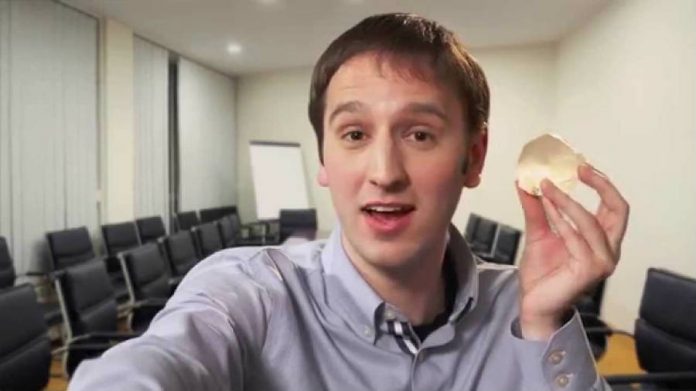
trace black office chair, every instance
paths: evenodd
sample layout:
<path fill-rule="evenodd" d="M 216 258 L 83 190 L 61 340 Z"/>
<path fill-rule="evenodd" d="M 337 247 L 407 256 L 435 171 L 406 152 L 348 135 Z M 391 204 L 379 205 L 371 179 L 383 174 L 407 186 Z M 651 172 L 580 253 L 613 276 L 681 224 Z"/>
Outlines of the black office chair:
<path fill-rule="evenodd" d="M 491 254 L 482 254 L 481 258 L 490 262 L 509 265 L 513 265 L 515 261 L 522 232 L 512 227 L 501 225 L 498 228 L 497 236 L 495 240 L 494 247 Z"/>
<path fill-rule="evenodd" d="M 236 215 L 238 212 L 236 206 L 231 205 L 229 206 L 217 207 L 201 209 L 200 212 L 200 222 L 203 223 L 213 222 L 219 220 L 224 217 L 230 215 Z"/>
<path fill-rule="evenodd" d="M 481 217 L 472 236 L 473 237 L 469 243 L 472 251 L 479 256 L 487 256 L 492 253 L 498 226 L 498 224 L 491 220 Z"/>
<path fill-rule="evenodd" d="M 119 303 L 125 303 L 128 299 L 128 293 L 122 273 L 119 267 L 114 267 L 112 262 L 110 262 L 108 257 L 97 257 L 87 228 L 83 227 L 51 232 L 46 234 L 51 261 L 54 271 L 62 270 L 67 267 L 97 259 L 105 264 L 110 273 L 109 275 Z"/>
<path fill-rule="evenodd" d="M 178 231 L 185 230 L 189 230 L 196 226 L 200 225 L 201 222 L 196 211 L 189 211 L 187 212 L 180 212 L 175 215 L 175 224 Z"/>
<path fill-rule="evenodd" d="M 634 335 L 639 365 L 648 373 L 628 375 L 613 375 L 605 377 L 615 391 L 636 389 L 630 385 L 641 384 L 641 390 L 696 390 L 696 317 L 694 313 L 696 306 L 696 280 L 661 269 L 649 268 L 640 305 L 639 316 L 635 323 Z M 587 328 L 588 335 L 614 333 L 629 334 L 621 331 L 599 328 Z"/>
<path fill-rule="evenodd" d="M 34 289 L 30 284 L 23 284 L 18 286 L 0 290 L 0 351 L 0 390 L 42 390 L 48 383 L 50 374 L 51 356 L 51 346 L 41 308 L 38 304 Z"/>
<path fill-rule="evenodd" d="M 136 226 L 133 222 L 124 222 L 121 223 L 102 225 L 102 233 L 106 249 L 109 256 L 116 257 L 122 252 L 135 248 L 141 245 Z"/>
<path fill-rule="evenodd" d="M 152 217 L 141 218 L 136 220 L 136 224 L 138 229 L 138 233 L 141 243 L 144 244 L 151 242 L 155 242 L 167 235 L 166 234 L 166 230 L 162 218 L 159 216 L 150 216 Z"/>
<path fill-rule="evenodd" d="M 70 376 L 82 360 L 98 356 L 111 345 L 129 339 L 138 335 L 137 333 L 118 331 L 118 313 L 115 293 L 105 266 L 102 262 L 88 261 L 65 268 L 55 273 L 56 288 L 58 292 L 66 321 L 67 343 L 66 371 Z M 132 304 L 134 317 L 140 317 L 136 312 L 152 313 L 162 308 L 162 303 L 137 302 Z"/>
<path fill-rule="evenodd" d="M 125 276 L 119 260 L 119 254 L 123 252 L 134 248 L 140 246 L 140 240 L 138 236 L 136 225 L 132 222 L 125 222 L 121 223 L 102 225 L 102 235 L 107 253 L 107 269 L 111 278 L 114 288 L 118 294 L 119 303 L 124 300 L 123 292 L 127 292 L 127 285 L 125 281 Z"/>
<path fill-rule="evenodd" d="M 171 296 L 172 290 L 171 277 L 168 266 L 160 250 L 155 243 L 150 243 L 123 253 L 122 259 L 125 264 L 125 268 L 127 272 L 128 279 L 132 288 L 133 301 L 140 301 L 154 299 L 167 299 Z"/>
<path fill-rule="evenodd" d="M 12 287 L 15 283 L 16 275 L 13 262 L 6 239 L 0 235 L 0 289 Z M 54 301 L 39 303 L 46 323 L 49 327 L 57 325 L 62 322 L 62 316 L 58 302 Z"/>
<path fill-rule="evenodd" d="M 317 216 L 316 209 L 281 209 L 279 214 L 280 236 L 279 240 L 282 242 L 294 234 L 298 233 L 304 235 L 316 233 L 317 229 Z"/>
<path fill-rule="evenodd" d="M 10 254 L 8 245 L 4 237 L 0 236 L 0 289 L 11 287 L 13 286 L 16 278 L 15 271 L 12 258 Z"/>
<path fill-rule="evenodd" d="M 471 243 L 473 236 L 476 231 L 479 222 L 480 222 L 481 218 L 478 214 L 471 213 L 467 221 L 467 225 L 465 231 L 465 237 L 464 235 L 465 240 L 469 243 Z"/>
<path fill-rule="evenodd" d="M 239 234 L 240 226 L 238 220 L 234 219 L 230 216 L 227 216 L 217 221 L 217 226 L 220 233 L 220 237 L 224 248 L 229 248 L 234 247 L 238 244 L 236 240 Z"/>
<path fill-rule="evenodd" d="M 224 247 L 217 222 L 213 222 L 209 223 L 206 223 L 193 228 L 192 232 L 197 240 L 199 252 L 202 258 L 206 258 L 214 253 L 223 249 Z"/>
<path fill-rule="evenodd" d="M 197 253 L 192 235 L 189 231 L 182 231 L 175 234 L 165 237 L 161 242 L 168 260 L 173 277 L 180 279 L 201 260 Z"/>
<path fill-rule="evenodd" d="M 61 270 L 67 267 L 97 258 L 96 257 L 89 233 L 86 227 L 82 227 L 50 232 L 46 234 L 49 252 L 53 270 Z"/>
<path fill-rule="evenodd" d="M 163 307 L 177 285 L 171 277 L 167 264 L 157 244 L 150 243 L 123 253 L 121 257 L 122 265 L 127 274 L 127 279 L 133 302 L 155 304 Z M 134 316 L 131 320 L 131 328 L 136 331 L 144 330 L 159 310 L 157 306 L 152 305 L 148 306 L 152 311 L 148 312 L 144 310 L 134 312 Z"/>

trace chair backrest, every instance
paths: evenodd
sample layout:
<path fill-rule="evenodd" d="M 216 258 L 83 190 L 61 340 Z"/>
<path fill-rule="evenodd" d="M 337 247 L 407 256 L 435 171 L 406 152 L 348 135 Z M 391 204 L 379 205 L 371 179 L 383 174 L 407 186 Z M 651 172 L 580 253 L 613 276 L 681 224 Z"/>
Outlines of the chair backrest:
<path fill-rule="evenodd" d="M 192 229 L 198 243 L 198 247 L 200 251 L 200 255 L 204 258 L 224 248 L 222 239 L 216 222 L 210 222 L 198 226 Z"/>
<path fill-rule="evenodd" d="M 127 252 L 123 255 L 125 261 L 130 282 L 131 282 L 135 300 L 142 300 L 156 298 L 168 298 L 170 295 L 170 287 L 168 282 L 170 277 L 167 264 L 161 253 L 157 244 L 149 243 Z"/>
<path fill-rule="evenodd" d="M 297 231 L 317 231 L 317 216 L 316 209 L 281 209 L 279 214 L 280 236 L 280 240 L 283 241 Z"/>
<path fill-rule="evenodd" d="M 481 217 L 473 234 L 470 244 L 472 251 L 480 253 L 490 253 L 493 249 L 498 224 L 491 220 Z"/>
<path fill-rule="evenodd" d="M 141 218 L 136 220 L 136 224 L 138 229 L 138 233 L 141 243 L 144 244 L 154 241 L 156 241 L 160 238 L 166 236 L 166 231 L 163 220 L 160 216 L 150 216 L 152 217 Z"/>
<path fill-rule="evenodd" d="M 501 225 L 499 227 L 492 261 L 498 263 L 510 265 L 514 265 L 521 236 L 521 231 L 508 226 Z"/>
<path fill-rule="evenodd" d="M 176 276 L 183 276 L 200 260 L 196 252 L 194 241 L 189 231 L 182 231 L 167 237 L 163 240 L 163 245 L 173 273 Z"/>
<path fill-rule="evenodd" d="M 650 268 L 647 273 L 647 277 L 642 296 L 639 314 L 635 327 L 635 337 L 638 360 L 642 368 L 649 372 L 680 371 L 693 371 L 696 365 L 696 280 L 661 269 Z"/>
<path fill-rule="evenodd" d="M 176 225 L 178 230 L 189 230 L 196 226 L 201 224 L 200 220 L 196 211 L 189 211 L 187 212 L 181 212 L 176 214 L 175 219 Z"/>
<path fill-rule="evenodd" d="M 117 332 L 117 303 L 114 290 L 104 262 L 96 261 L 91 261 L 75 265 L 64 269 L 59 281 L 59 292 L 64 302 L 67 315 L 69 329 L 71 336 L 75 336 L 97 332 Z"/>
<path fill-rule="evenodd" d="M 54 270 L 61 270 L 67 267 L 88 261 L 95 258 L 95 254 L 88 230 L 84 226 L 82 227 L 69 229 L 60 231 L 50 232 L 46 234 L 51 259 Z"/>
<path fill-rule="evenodd" d="M 125 222 L 121 223 L 102 225 L 102 233 L 105 245 L 108 255 L 115 256 L 119 253 L 136 247 L 140 245 L 140 242 L 137 231 L 136 226 L 133 222 Z"/>
<path fill-rule="evenodd" d="M 12 258 L 9 249 L 7 242 L 5 237 L 0 236 L 0 289 L 1 289 L 13 286 L 16 276 Z"/>
<path fill-rule="evenodd" d="M 222 242 L 224 248 L 229 248 L 235 246 L 237 237 L 239 232 L 239 221 L 235 218 L 236 216 L 227 216 L 217 221 L 217 223 L 221 238 Z"/>
<path fill-rule="evenodd" d="M 50 341 L 41 308 L 38 303 L 34 289 L 30 284 L 24 284 L 14 287 L 0 290 L 0 355 L 0 390 L 41 390 L 46 386 L 49 380 L 49 371 L 51 362 Z"/>
<path fill-rule="evenodd" d="M 238 213 L 236 205 L 227 206 L 210 208 L 200 209 L 200 223 L 206 223 L 211 222 L 219 220 L 224 217 L 230 215 L 235 215 Z"/>
<path fill-rule="evenodd" d="M 471 242 L 473 238 L 473 236 L 476 231 L 479 222 L 480 222 L 481 218 L 478 214 L 471 213 L 467 221 L 467 224 L 465 232 L 465 238 L 467 242 Z"/>

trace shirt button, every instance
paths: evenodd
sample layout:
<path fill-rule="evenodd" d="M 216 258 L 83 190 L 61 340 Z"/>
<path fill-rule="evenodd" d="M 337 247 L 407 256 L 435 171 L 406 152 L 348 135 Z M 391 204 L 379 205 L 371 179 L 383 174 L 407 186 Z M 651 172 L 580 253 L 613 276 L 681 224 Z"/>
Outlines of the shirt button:
<path fill-rule="evenodd" d="M 560 364 L 563 360 L 565 356 L 565 351 L 561 351 L 557 350 L 551 352 L 548 357 L 548 363 L 553 364 L 551 365 L 556 365 Z"/>
<path fill-rule="evenodd" d="M 387 320 L 391 320 L 395 319 L 396 315 L 395 314 L 392 310 L 388 310 L 385 312 L 385 316 Z"/>
<path fill-rule="evenodd" d="M 371 337 L 373 336 L 373 332 L 371 327 L 367 326 L 365 326 L 363 330 L 363 334 L 367 337 Z"/>
<path fill-rule="evenodd" d="M 555 382 L 557 386 L 563 388 L 567 386 L 569 384 L 570 380 L 569 376 L 565 374 L 560 374 L 555 378 Z"/>

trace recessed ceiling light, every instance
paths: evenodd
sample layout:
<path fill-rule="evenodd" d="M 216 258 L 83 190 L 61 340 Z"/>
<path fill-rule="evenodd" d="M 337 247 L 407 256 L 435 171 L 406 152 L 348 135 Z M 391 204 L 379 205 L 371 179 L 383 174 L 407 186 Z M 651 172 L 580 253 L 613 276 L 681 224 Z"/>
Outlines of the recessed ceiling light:
<path fill-rule="evenodd" d="M 241 45 L 240 44 L 232 43 L 227 46 L 227 49 L 228 53 L 233 54 L 237 54 L 241 53 L 243 49 Z"/>
<path fill-rule="evenodd" d="M 257 0 L 260 4 L 269 6 L 272 5 L 278 4 L 281 1 L 277 0 Z"/>

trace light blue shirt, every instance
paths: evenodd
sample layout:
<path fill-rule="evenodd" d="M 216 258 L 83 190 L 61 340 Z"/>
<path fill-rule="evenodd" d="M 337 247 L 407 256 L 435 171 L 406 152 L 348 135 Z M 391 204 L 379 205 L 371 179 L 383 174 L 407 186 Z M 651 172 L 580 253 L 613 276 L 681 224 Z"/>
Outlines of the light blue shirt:
<path fill-rule="evenodd" d="M 458 287 L 453 310 L 447 322 L 420 341 L 398 309 L 383 301 L 361 277 L 344 252 L 339 227 L 328 240 L 284 247 L 240 248 L 221 251 L 202 262 L 189 272 L 177 290 L 143 336 L 117 345 L 98 359 L 84 362 L 78 369 L 68 388 L 73 391 L 145 390 L 180 391 L 224 390 L 305 391 L 338 390 L 479 390 L 483 391 L 604 390 L 610 389 L 598 374 L 577 313 L 545 343 L 520 339 L 517 325 L 519 284 L 517 268 L 481 262 L 473 257 L 466 243 L 456 230 L 451 230 L 446 256 L 454 265 Z"/>

